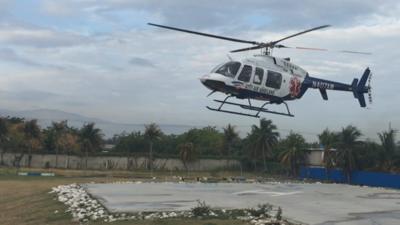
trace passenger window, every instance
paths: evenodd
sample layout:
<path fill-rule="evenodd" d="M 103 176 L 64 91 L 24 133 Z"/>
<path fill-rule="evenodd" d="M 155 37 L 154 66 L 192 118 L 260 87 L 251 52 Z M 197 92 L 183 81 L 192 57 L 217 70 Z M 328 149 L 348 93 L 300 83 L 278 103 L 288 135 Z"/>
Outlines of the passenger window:
<path fill-rule="evenodd" d="M 261 84 L 261 83 L 263 79 L 264 70 L 260 68 L 256 67 L 255 72 L 255 74 L 253 79 L 253 83 L 256 84 Z"/>
<path fill-rule="evenodd" d="M 282 75 L 279 73 L 271 71 L 268 71 L 266 83 L 266 86 L 269 87 L 277 89 L 279 89 L 281 86 L 282 79 Z"/>
<path fill-rule="evenodd" d="M 238 77 L 238 80 L 245 82 L 249 82 L 251 77 L 252 69 L 252 67 L 248 65 L 244 65 L 244 66 Z"/>

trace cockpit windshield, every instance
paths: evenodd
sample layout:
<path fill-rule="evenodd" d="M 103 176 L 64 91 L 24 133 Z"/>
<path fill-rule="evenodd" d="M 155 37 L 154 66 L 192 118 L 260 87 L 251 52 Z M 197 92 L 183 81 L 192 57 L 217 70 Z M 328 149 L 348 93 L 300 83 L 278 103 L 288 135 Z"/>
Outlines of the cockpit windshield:
<path fill-rule="evenodd" d="M 227 77 L 229 77 L 234 78 L 238 71 L 241 65 L 241 63 L 239 62 L 231 61 L 219 67 L 214 71 L 212 72 L 218 73 Z"/>

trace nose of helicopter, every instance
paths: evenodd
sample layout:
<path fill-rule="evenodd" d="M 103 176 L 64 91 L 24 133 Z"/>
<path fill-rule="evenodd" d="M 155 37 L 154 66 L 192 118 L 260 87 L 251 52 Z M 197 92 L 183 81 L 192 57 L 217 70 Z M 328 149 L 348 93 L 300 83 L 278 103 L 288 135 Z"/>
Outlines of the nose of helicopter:
<path fill-rule="evenodd" d="M 200 78 L 201 83 L 208 88 L 212 90 L 220 91 L 224 88 L 225 84 L 225 82 L 221 80 L 221 76 L 218 74 L 207 74 L 201 77 Z"/>
<path fill-rule="evenodd" d="M 199 78 L 202 84 L 205 84 L 205 81 L 210 77 L 207 73 L 207 75 L 204 75 Z"/>

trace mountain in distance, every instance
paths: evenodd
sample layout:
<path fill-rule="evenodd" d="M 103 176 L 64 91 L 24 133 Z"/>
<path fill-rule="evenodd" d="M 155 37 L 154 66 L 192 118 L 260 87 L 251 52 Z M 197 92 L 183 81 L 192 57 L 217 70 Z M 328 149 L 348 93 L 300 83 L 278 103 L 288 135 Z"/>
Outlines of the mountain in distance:
<path fill-rule="evenodd" d="M 28 119 L 46 120 L 53 121 L 59 121 L 64 120 L 82 122 L 106 122 L 106 121 L 95 118 L 88 117 L 73 113 L 71 113 L 59 110 L 47 109 L 42 109 L 26 110 L 16 111 L 0 109 L 0 115 L 3 116 L 18 117 L 22 117 Z"/>
<path fill-rule="evenodd" d="M 84 116 L 79 114 L 66 112 L 65 111 L 49 109 L 38 109 L 28 110 L 14 111 L 10 110 L 0 109 L 0 116 L 7 117 L 5 116 L 16 117 L 22 117 L 26 119 L 37 119 L 39 125 L 43 128 L 50 126 L 53 121 L 58 122 L 58 121 L 67 120 L 69 126 L 78 128 L 82 127 L 85 123 L 94 122 L 98 128 L 102 130 L 104 134 L 107 138 L 114 136 L 115 134 L 119 134 L 125 131 L 129 133 L 135 131 L 144 131 L 144 124 L 129 124 L 117 123 L 96 118 Z M 166 134 L 180 134 L 192 128 L 195 128 L 195 126 L 186 125 L 182 125 L 158 124 L 163 132 Z"/>

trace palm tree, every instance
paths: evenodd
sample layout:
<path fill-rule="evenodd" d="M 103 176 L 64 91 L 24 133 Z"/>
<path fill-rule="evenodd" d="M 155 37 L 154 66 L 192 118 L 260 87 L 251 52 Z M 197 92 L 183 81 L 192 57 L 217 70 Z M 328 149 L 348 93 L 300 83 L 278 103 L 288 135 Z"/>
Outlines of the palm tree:
<path fill-rule="evenodd" d="M 267 157 L 271 157 L 272 155 L 272 147 L 278 142 L 279 134 L 276 130 L 277 130 L 277 127 L 273 124 L 271 120 L 267 120 L 263 118 L 263 119 L 260 120 L 260 126 L 253 125 L 252 128 L 250 135 L 253 136 L 249 139 L 252 139 L 253 143 L 252 142 L 253 156 L 255 160 L 257 158 L 261 150 L 261 152 L 264 165 L 264 169 L 265 171 L 267 167 L 266 162 Z"/>
<path fill-rule="evenodd" d="M 153 147 L 154 141 L 155 141 L 160 138 L 163 134 L 158 125 L 154 123 L 149 124 L 145 125 L 145 130 L 144 134 L 145 138 L 149 141 L 149 165 L 148 163 L 152 174 L 153 170 Z"/>
<path fill-rule="evenodd" d="M 7 119 L 0 117 L 0 155 L 0 166 L 4 164 L 3 157 L 4 151 L 4 147 L 6 140 L 7 142 L 8 136 L 7 138 L 8 132 L 9 132 Z"/>
<path fill-rule="evenodd" d="M 350 182 L 351 178 L 351 172 L 357 167 L 356 164 L 356 147 L 358 147 L 360 143 L 360 141 L 356 141 L 362 136 L 362 134 L 359 129 L 351 125 L 348 126 L 342 129 L 342 130 L 339 135 L 338 150 L 338 162 L 341 167 L 347 178 L 347 181 Z"/>
<path fill-rule="evenodd" d="M 230 124 L 228 124 L 224 129 L 223 127 L 224 137 L 223 135 L 224 148 L 227 152 L 228 158 L 228 167 L 229 165 L 229 157 L 232 157 L 232 147 L 234 142 L 239 138 L 238 134 L 235 129 L 235 126 L 233 126 Z"/>
<path fill-rule="evenodd" d="M 40 128 L 37 123 L 37 120 L 35 119 L 27 121 L 24 124 L 24 134 L 27 142 L 28 152 L 28 167 L 32 166 L 31 165 L 32 155 L 32 150 L 35 149 L 39 148 L 40 143 L 39 141 L 41 133 Z"/>
<path fill-rule="evenodd" d="M 335 165 L 337 163 L 335 162 L 336 158 L 336 154 L 334 150 L 333 149 L 335 145 L 338 141 L 338 134 L 334 132 L 331 132 L 327 127 L 322 133 L 318 135 L 319 141 L 321 145 L 322 145 L 324 149 L 323 162 L 326 169 L 326 172 L 328 176 L 330 171 Z"/>
<path fill-rule="evenodd" d="M 66 133 L 68 128 L 66 119 L 62 121 L 58 122 L 52 122 L 52 124 L 50 128 L 50 132 L 52 132 L 54 136 L 55 146 L 54 144 L 56 156 L 55 168 L 56 167 L 57 169 L 58 165 L 58 156 L 60 148 L 61 148 L 60 143 L 61 142 L 63 142 L 62 138 L 64 138 L 64 134 Z"/>
<path fill-rule="evenodd" d="M 65 132 L 64 132 L 58 140 L 57 144 L 60 149 L 67 152 L 67 159 L 65 167 L 66 168 L 68 169 L 69 167 L 70 154 L 74 151 L 74 152 L 78 151 L 79 147 L 78 141 L 78 137 L 76 133 L 69 131 Z"/>
<path fill-rule="evenodd" d="M 390 170 L 393 164 L 393 158 L 395 154 L 396 150 L 396 145 L 395 141 L 396 131 L 390 128 L 388 129 L 390 130 L 379 133 L 378 132 L 379 139 L 380 139 L 383 150 L 383 152 L 381 164 L 381 168 L 385 169 Z"/>
<path fill-rule="evenodd" d="M 79 131 L 79 141 L 81 145 L 82 149 L 85 153 L 85 167 L 87 170 L 87 166 L 88 156 L 89 152 L 93 152 L 98 151 L 101 147 L 103 143 L 103 138 L 102 140 L 103 135 L 100 129 L 99 128 L 95 128 L 95 123 L 86 123 Z"/>
<path fill-rule="evenodd" d="M 13 117 L 6 117 L 8 129 L 7 141 L 3 144 L 7 144 L 4 147 L 10 151 L 17 153 L 18 151 L 19 155 L 14 153 L 14 158 L 12 164 L 14 166 L 19 169 L 21 162 L 21 161 L 24 156 L 26 152 L 25 152 L 27 148 L 27 143 L 24 130 L 25 128 L 25 120 L 21 118 Z"/>
<path fill-rule="evenodd" d="M 304 162 L 306 154 L 306 142 L 303 136 L 297 133 L 295 133 L 291 131 L 290 133 L 283 142 L 284 150 L 280 153 L 281 163 L 282 163 L 288 166 L 290 171 L 293 176 L 297 176 L 299 167 Z"/>
<path fill-rule="evenodd" d="M 178 146 L 180 158 L 182 161 L 187 172 L 188 174 L 188 163 L 193 161 L 197 158 L 196 157 L 195 151 L 193 143 L 189 142 L 185 142 L 187 143 L 183 143 Z"/>

